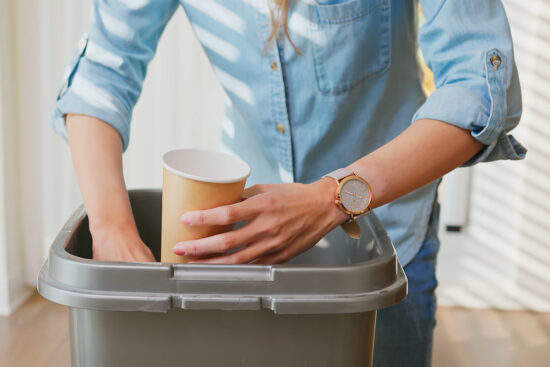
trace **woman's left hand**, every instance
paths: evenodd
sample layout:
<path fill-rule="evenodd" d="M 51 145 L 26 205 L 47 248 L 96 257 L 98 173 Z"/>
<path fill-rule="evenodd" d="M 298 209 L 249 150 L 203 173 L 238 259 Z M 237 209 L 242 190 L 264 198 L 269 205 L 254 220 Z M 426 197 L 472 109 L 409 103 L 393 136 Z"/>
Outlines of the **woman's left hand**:
<path fill-rule="evenodd" d="M 272 264 L 285 262 L 315 245 L 324 235 L 346 220 L 349 217 L 334 204 L 336 184 L 332 178 L 323 178 L 311 184 L 290 183 L 282 184 L 260 184 L 245 189 L 242 202 L 206 210 L 186 212 L 181 218 L 182 223 L 192 226 L 226 225 L 246 221 L 245 225 L 237 229 L 205 238 L 180 242 L 174 246 L 173 252 L 178 255 L 193 256 L 220 255 L 190 262 L 199 263 L 242 264 L 252 263 L 259 264 Z M 246 244 L 240 249 L 230 253 L 226 252 Z"/>

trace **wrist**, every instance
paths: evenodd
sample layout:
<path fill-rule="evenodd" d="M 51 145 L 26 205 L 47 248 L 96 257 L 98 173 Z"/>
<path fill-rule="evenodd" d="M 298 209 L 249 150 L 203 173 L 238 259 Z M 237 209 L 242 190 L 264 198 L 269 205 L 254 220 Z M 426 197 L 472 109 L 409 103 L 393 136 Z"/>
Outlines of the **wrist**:
<path fill-rule="evenodd" d="M 373 209 L 385 203 L 384 199 L 390 184 L 385 175 L 374 162 L 370 162 L 367 164 L 359 164 L 355 163 L 348 166 L 346 168 L 353 171 L 357 175 L 365 180 L 369 185 L 372 191 L 372 200 L 370 204 L 370 208 Z"/>
<path fill-rule="evenodd" d="M 89 219 L 89 228 L 94 242 L 99 244 L 105 242 L 110 237 L 121 235 L 127 237 L 139 237 L 139 233 L 137 227 L 133 218 L 116 219 L 110 218 L 94 218 L 90 216 Z"/>
<path fill-rule="evenodd" d="M 346 213 L 337 206 L 336 201 L 336 191 L 338 187 L 338 183 L 333 178 L 329 177 L 324 177 L 313 183 L 315 184 L 318 190 L 316 194 L 321 201 L 322 209 L 331 219 L 331 220 L 336 226 L 350 219 L 350 215 Z"/>
<path fill-rule="evenodd" d="M 129 233 L 134 232 L 138 233 L 128 196 L 126 192 L 108 194 L 98 195 L 85 198 L 85 205 L 88 216 L 91 235 L 107 232 L 125 232 Z M 105 192 L 108 190 L 101 190 Z"/>

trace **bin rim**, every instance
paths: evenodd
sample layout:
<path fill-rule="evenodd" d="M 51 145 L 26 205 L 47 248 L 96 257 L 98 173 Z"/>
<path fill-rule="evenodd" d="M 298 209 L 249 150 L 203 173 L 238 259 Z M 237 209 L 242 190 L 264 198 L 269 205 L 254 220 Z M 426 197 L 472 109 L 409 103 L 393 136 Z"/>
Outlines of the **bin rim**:
<path fill-rule="evenodd" d="M 65 250 L 73 234 L 86 218 L 86 212 L 82 204 L 66 222 L 50 247 L 49 256 L 38 275 L 37 288 L 40 294 L 51 301 L 72 307 L 124 311 L 166 311 L 172 309 L 211 309 L 250 310 L 269 309 L 276 313 L 286 314 L 309 313 L 340 313 L 363 312 L 391 306 L 403 300 L 407 293 L 407 280 L 390 240 L 374 213 L 368 214 L 376 244 L 379 248 L 379 255 L 370 260 L 346 265 L 335 264 L 319 265 L 286 264 L 268 265 L 227 265 L 114 262 L 96 261 L 72 255 Z M 145 284 L 155 282 L 162 283 L 163 287 L 135 289 L 139 284 L 127 282 L 124 286 L 107 281 L 95 286 L 87 277 L 120 277 L 121 271 L 131 272 Z M 130 190 L 132 195 L 160 195 L 160 190 L 150 189 Z M 246 291 L 235 292 L 240 283 Z M 313 285 L 319 292 L 312 292 Z M 317 284 L 323 281 L 331 284 Z"/>

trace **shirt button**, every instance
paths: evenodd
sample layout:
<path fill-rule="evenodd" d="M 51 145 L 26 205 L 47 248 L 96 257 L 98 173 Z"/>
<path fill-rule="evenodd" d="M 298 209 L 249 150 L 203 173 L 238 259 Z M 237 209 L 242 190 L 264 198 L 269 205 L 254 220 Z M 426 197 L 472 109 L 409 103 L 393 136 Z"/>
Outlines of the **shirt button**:
<path fill-rule="evenodd" d="M 490 62 L 493 67 L 493 70 L 497 70 L 500 66 L 502 62 L 500 57 L 497 55 L 493 55 L 492 57 L 491 55 Z"/>
<path fill-rule="evenodd" d="M 271 67 L 273 71 L 277 71 L 278 67 L 276 62 L 274 61 L 271 62 Z"/>
<path fill-rule="evenodd" d="M 277 129 L 279 133 L 284 134 L 285 132 L 285 128 L 283 124 L 282 123 L 278 123 L 277 125 Z"/>

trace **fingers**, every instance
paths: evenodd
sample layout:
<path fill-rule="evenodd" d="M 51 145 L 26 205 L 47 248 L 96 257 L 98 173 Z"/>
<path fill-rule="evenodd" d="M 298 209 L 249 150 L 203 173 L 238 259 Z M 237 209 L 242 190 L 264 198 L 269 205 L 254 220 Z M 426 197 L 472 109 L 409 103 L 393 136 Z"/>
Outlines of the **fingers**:
<path fill-rule="evenodd" d="M 246 200 L 234 204 L 221 206 L 216 208 L 204 210 L 192 211 L 185 213 L 179 219 L 184 223 L 191 226 L 229 225 L 248 219 L 261 210 L 252 203 Z"/>
<path fill-rule="evenodd" d="M 275 253 L 260 257 L 253 262 L 253 264 L 280 264 L 284 263 L 288 261 L 294 257 L 292 250 L 288 248 Z"/>
<path fill-rule="evenodd" d="M 153 255 L 151 254 L 140 254 L 136 256 L 135 257 L 135 261 L 142 262 L 154 262 L 156 261 Z"/>
<path fill-rule="evenodd" d="M 257 234 L 257 232 L 254 227 L 250 223 L 235 230 L 223 233 L 200 239 L 184 241 L 177 244 L 173 247 L 173 252 L 178 255 L 183 256 L 198 256 L 225 252 L 238 247 L 244 244 L 252 242 Z"/>
<path fill-rule="evenodd" d="M 276 243 L 270 244 L 264 241 L 251 244 L 247 246 L 243 249 L 233 253 L 202 260 L 196 261 L 191 261 L 191 263 L 198 263 L 221 264 L 247 264 L 258 257 L 271 251 L 276 247 Z"/>
<path fill-rule="evenodd" d="M 146 246 L 145 245 L 144 251 L 141 255 L 139 261 L 151 262 L 155 262 L 156 260 L 151 250 Z"/>
<path fill-rule="evenodd" d="M 284 247 L 279 249 L 279 251 L 270 253 L 266 253 L 263 255 L 258 257 L 252 264 L 280 264 L 285 263 L 300 254 L 308 250 L 318 242 L 318 239 L 315 240 L 308 236 L 308 237 L 301 236 L 297 238 L 293 239 L 292 243 Z"/>
<path fill-rule="evenodd" d="M 294 256 L 312 246 L 316 242 L 310 241 L 323 232 L 325 219 L 319 214 L 321 207 L 317 200 L 308 194 L 316 195 L 315 191 L 307 191 L 305 185 L 295 184 L 265 185 L 253 185 L 245 190 L 241 202 L 212 209 L 188 212 L 181 216 L 181 221 L 191 226 L 202 226 L 225 225 L 246 221 L 246 225 L 232 231 L 200 239 L 181 242 L 174 246 L 173 252 L 178 255 L 194 256 L 217 255 L 213 257 L 197 259 L 193 262 L 210 263 L 243 264 L 253 262 L 269 264 L 286 262 Z M 236 252 L 226 253 L 236 248 Z"/>
<path fill-rule="evenodd" d="M 242 195 L 242 199 L 247 199 L 251 197 L 271 190 L 275 185 L 271 184 L 257 184 L 245 189 Z"/>
<path fill-rule="evenodd" d="M 211 209 L 194 211 L 188 212 L 182 215 L 179 219 L 185 224 L 194 226 L 219 225 L 224 225 L 236 223 L 240 221 L 246 220 L 260 213 L 263 207 L 255 201 L 249 201 L 248 199 L 256 195 L 270 191 L 277 185 L 274 184 L 257 184 L 245 189 L 242 195 L 243 200 L 237 203 L 218 207 Z"/>

